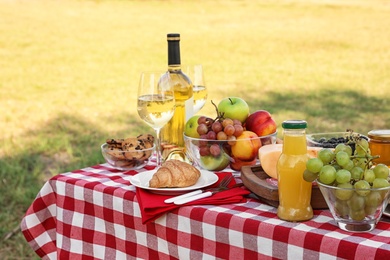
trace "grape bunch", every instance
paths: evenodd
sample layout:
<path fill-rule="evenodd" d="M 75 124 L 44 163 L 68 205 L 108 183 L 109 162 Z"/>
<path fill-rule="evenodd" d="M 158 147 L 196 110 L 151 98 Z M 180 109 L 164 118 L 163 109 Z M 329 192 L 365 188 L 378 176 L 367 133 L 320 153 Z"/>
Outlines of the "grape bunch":
<path fill-rule="evenodd" d="M 233 145 L 239 135 L 240 136 L 244 131 L 244 127 L 240 121 L 236 119 L 225 118 L 219 117 L 215 119 L 210 118 L 205 116 L 201 116 L 198 120 L 198 124 L 197 131 L 200 136 L 200 139 L 226 141 L 228 145 Z M 217 157 L 221 154 L 221 148 L 217 141 L 209 146 L 207 141 L 199 141 L 199 151 L 201 156 L 205 156 L 210 155 Z M 225 146 L 224 149 L 229 149 L 229 147 Z"/>
<path fill-rule="evenodd" d="M 379 156 L 372 156 L 369 147 L 368 141 L 360 136 L 354 136 L 353 139 L 355 146 L 354 152 L 349 145 L 342 143 L 338 144 L 334 149 L 324 148 L 319 151 L 316 158 L 310 158 L 306 164 L 306 169 L 303 174 L 305 180 L 311 182 L 317 179 L 320 183 L 337 187 L 343 189 L 335 189 L 334 195 L 335 197 L 335 210 L 338 215 L 342 217 L 349 217 L 354 220 L 362 220 L 367 216 L 375 213 L 378 207 L 382 202 L 387 193 L 387 190 L 380 190 L 376 191 L 371 189 L 377 189 L 389 187 L 389 168 L 383 164 L 374 165 L 371 161 Z"/>

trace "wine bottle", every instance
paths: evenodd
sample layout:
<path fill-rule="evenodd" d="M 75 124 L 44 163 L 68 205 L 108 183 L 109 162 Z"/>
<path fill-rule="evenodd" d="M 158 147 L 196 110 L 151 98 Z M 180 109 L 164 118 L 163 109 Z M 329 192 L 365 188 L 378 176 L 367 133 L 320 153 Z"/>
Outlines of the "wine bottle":
<path fill-rule="evenodd" d="M 193 117 L 193 108 L 194 104 L 193 99 L 193 87 L 191 81 L 188 76 L 183 73 L 181 69 L 180 48 L 180 34 L 175 33 L 167 34 L 168 48 L 168 72 L 167 74 L 170 78 L 169 82 L 173 85 L 175 100 L 175 111 L 172 118 L 163 128 L 161 132 L 162 145 L 172 145 L 182 147 L 184 147 L 184 140 L 183 135 L 185 124 L 189 118 Z"/>

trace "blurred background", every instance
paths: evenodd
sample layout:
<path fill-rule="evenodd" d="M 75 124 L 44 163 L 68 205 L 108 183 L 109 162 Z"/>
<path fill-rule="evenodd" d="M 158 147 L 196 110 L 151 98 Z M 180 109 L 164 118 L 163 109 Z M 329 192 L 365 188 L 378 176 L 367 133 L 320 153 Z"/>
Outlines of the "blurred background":
<path fill-rule="evenodd" d="M 0 246 L 0 259 L 30 259 L 36 255 L 26 243 L 18 227 L 22 217 L 46 180 L 54 175 L 104 162 L 99 146 L 108 138 L 122 138 L 152 131 L 138 116 L 136 109 L 136 95 L 140 72 L 147 70 L 167 70 L 167 33 L 176 32 L 181 34 L 181 64 L 203 64 L 209 96 L 206 105 L 198 114 L 215 116 L 211 100 L 217 103 L 225 97 L 239 96 L 248 102 L 251 112 L 261 109 L 268 110 L 277 122 L 280 136 L 282 120 L 302 118 L 308 121 L 308 133 L 352 130 L 364 134 L 373 129 L 390 128 L 390 2 L 383 0 L 240 0 L 228 1 L 168 0 L 164 1 L 90 0 L 0 0 Z"/>

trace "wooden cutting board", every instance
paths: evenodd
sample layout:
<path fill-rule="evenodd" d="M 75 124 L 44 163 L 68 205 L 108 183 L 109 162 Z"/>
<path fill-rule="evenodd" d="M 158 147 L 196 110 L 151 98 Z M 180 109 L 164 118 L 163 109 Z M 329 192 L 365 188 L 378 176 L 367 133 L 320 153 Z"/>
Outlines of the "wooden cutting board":
<path fill-rule="evenodd" d="M 264 171 L 260 165 L 253 166 L 243 166 L 241 169 L 241 178 L 245 186 L 264 202 L 272 206 L 276 207 L 279 205 L 278 188 L 275 183 L 277 183 L 275 179 L 271 179 Z M 312 190 L 311 203 L 313 209 L 327 209 L 328 207 L 322 194 L 319 188 L 316 184 L 313 184 Z"/>

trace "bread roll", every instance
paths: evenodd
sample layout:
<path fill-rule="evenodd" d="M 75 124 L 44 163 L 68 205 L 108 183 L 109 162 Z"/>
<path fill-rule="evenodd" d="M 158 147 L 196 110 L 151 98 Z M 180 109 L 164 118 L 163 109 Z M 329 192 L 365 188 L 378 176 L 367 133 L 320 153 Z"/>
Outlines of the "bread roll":
<path fill-rule="evenodd" d="M 172 188 L 176 187 L 178 188 L 191 186 L 195 184 L 198 180 L 200 176 L 200 171 L 191 165 L 187 163 L 177 160 L 172 159 L 165 162 L 161 166 L 152 177 L 149 183 L 149 187 L 154 188 Z"/>

